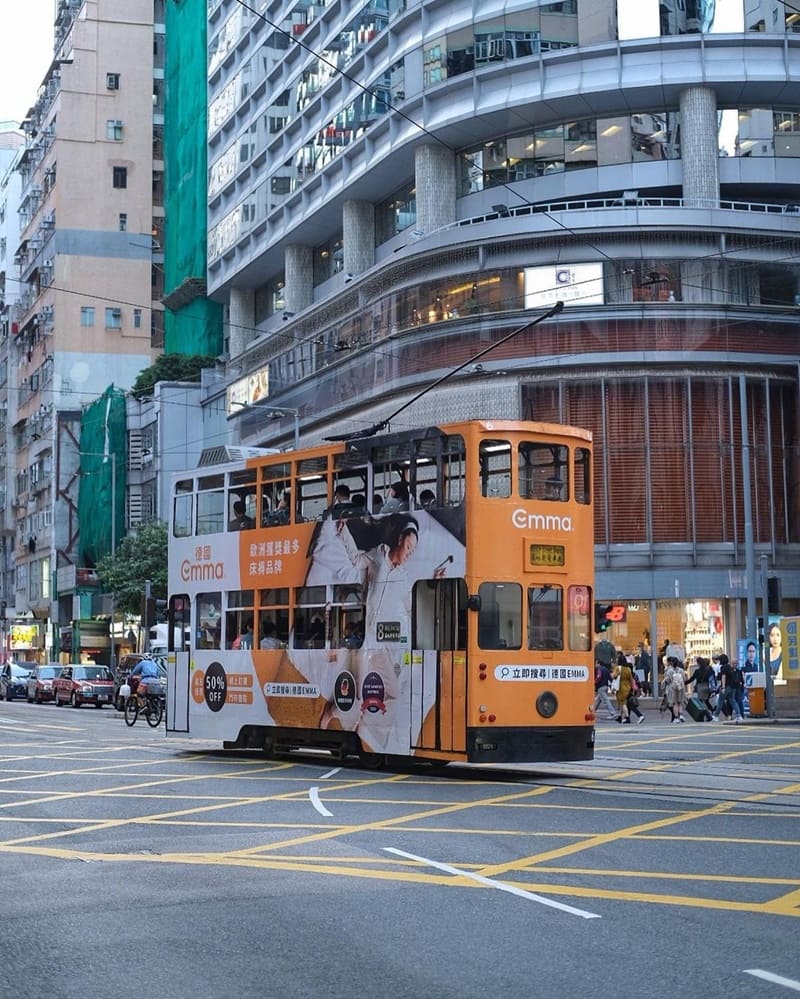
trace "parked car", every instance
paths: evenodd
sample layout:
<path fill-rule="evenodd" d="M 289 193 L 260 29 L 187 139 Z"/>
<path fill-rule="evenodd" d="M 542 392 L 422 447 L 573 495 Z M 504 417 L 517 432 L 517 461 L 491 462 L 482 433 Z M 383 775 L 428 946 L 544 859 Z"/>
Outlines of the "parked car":
<path fill-rule="evenodd" d="M 15 698 L 23 698 L 27 696 L 27 680 L 31 670 L 36 664 L 32 663 L 23 663 L 5 662 L 0 670 L 0 699 L 4 698 L 7 702 Z"/>
<path fill-rule="evenodd" d="M 130 653 L 120 657 L 114 677 L 114 697 L 113 702 L 116 709 L 120 711 L 124 710 L 124 700 L 120 694 L 121 687 L 127 683 L 131 671 L 141 660 L 149 658 L 155 661 L 158 666 L 164 688 L 166 683 L 166 668 L 163 657 L 155 654 Z"/>
<path fill-rule="evenodd" d="M 50 663 L 45 665 L 37 665 L 32 669 L 27 681 L 27 697 L 28 703 L 40 703 L 54 700 L 53 680 L 60 675 L 62 667 L 56 663 Z"/>
<path fill-rule="evenodd" d="M 79 707 L 84 704 L 93 704 L 99 708 L 112 702 L 114 691 L 114 677 L 107 666 L 68 664 L 62 667 L 61 674 L 53 681 L 55 705 L 60 706 L 68 703 L 75 707 Z"/>

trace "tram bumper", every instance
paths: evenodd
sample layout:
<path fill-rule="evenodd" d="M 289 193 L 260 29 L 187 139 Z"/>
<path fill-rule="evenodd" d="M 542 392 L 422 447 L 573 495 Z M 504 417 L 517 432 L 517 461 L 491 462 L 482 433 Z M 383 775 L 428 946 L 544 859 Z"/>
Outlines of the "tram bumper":
<path fill-rule="evenodd" d="M 501 727 L 475 727 L 467 729 L 467 754 L 469 763 L 535 763 L 592 760 L 594 755 L 594 726 L 552 726 L 533 728 Z"/>

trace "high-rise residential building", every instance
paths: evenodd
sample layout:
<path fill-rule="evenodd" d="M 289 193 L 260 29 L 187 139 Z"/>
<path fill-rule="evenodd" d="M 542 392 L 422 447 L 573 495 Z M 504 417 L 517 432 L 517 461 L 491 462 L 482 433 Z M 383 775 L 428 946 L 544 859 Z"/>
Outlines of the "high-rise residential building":
<path fill-rule="evenodd" d="M 16 256 L 21 291 L 11 314 L 8 361 L 16 374 L 17 409 L 5 441 L 17 464 L 11 500 L 13 511 L 14 604 L 17 615 L 33 615 L 49 650 L 57 645 L 57 630 L 49 625 L 57 622 L 54 579 L 67 621 L 81 614 L 76 578 L 77 563 L 77 496 L 81 458 L 79 433 L 81 410 L 110 386 L 127 390 L 164 342 L 159 299 L 164 282 L 159 237 L 162 221 L 163 160 L 159 159 L 163 127 L 164 0 L 59 0 L 55 5 L 53 58 L 23 126 L 26 144 L 16 166 L 21 185 L 19 212 L 21 238 Z"/>
<path fill-rule="evenodd" d="M 800 187 L 800 14 L 775 0 L 585 0 L 492 4 L 454 0 L 375 0 L 352 4 L 271 0 L 255 9 L 232 0 L 209 2 L 208 290 L 227 310 L 229 387 L 257 372 L 269 387 L 266 404 L 231 408 L 228 420 L 243 444 L 290 443 L 295 412 L 305 441 L 394 419 L 394 427 L 466 417 L 516 417 L 576 424 L 594 431 L 597 597 L 624 603 L 627 619 L 612 636 L 626 651 L 681 640 L 688 653 L 737 652 L 736 641 L 754 635 L 764 572 L 782 577 L 785 613 L 800 610 Z M 458 366 L 515 329 L 518 334 L 473 365 Z M 429 384 L 460 368 L 396 417 L 400 407 Z M 288 411 L 280 424 L 262 418 L 263 405 Z M 559 300 L 564 312 L 531 327 Z"/>
<path fill-rule="evenodd" d="M 11 330 L 11 315 L 20 292 L 14 262 L 19 243 L 19 222 L 17 211 L 19 200 L 19 176 L 13 165 L 24 144 L 23 136 L 8 122 L 9 127 L 0 132 L 0 660 L 4 661 L 10 645 L 6 613 L 9 606 L 13 607 L 13 563 L 15 524 L 9 500 L 14 495 L 16 464 L 14 452 L 9 450 L 7 438 L 9 420 L 14 421 L 16 409 L 15 367 L 9 363 L 9 341 Z"/>

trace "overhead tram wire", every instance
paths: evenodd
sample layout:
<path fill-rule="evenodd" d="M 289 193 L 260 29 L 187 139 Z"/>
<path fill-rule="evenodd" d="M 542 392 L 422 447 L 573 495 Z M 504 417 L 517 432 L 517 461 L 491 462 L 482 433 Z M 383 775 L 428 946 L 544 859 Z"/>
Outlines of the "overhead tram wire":
<path fill-rule="evenodd" d="M 351 434 L 329 436 L 325 439 L 333 442 L 358 439 L 373 436 L 388 426 L 393 419 L 429 392 L 468 366 L 475 363 L 491 351 L 520 334 L 546 320 L 560 314 L 564 307 L 564 303 L 558 300 L 552 308 L 542 315 L 516 328 L 498 340 L 479 351 L 457 366 L 451 369 L 417 393 L 383 420 L 369 427 Z"/>

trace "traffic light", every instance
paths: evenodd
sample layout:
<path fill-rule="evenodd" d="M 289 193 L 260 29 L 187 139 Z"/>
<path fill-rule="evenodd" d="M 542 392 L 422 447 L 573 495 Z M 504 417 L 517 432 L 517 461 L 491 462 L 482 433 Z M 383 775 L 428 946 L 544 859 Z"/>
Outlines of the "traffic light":
<path fill-rule="evenodd" d="M 781 579 L 777 576 L 769 576 L 767 579 L 767 610 L 769 614 L 780 615 L 781 611 L 782 596 L 781 591 Z"/>
<path fill-rule="evenodd" d="M 608 630 L 613 624 L 626 622 L 626 608 L 624 604 L 595 604 L 595 633 L 602 633 Z"/>

